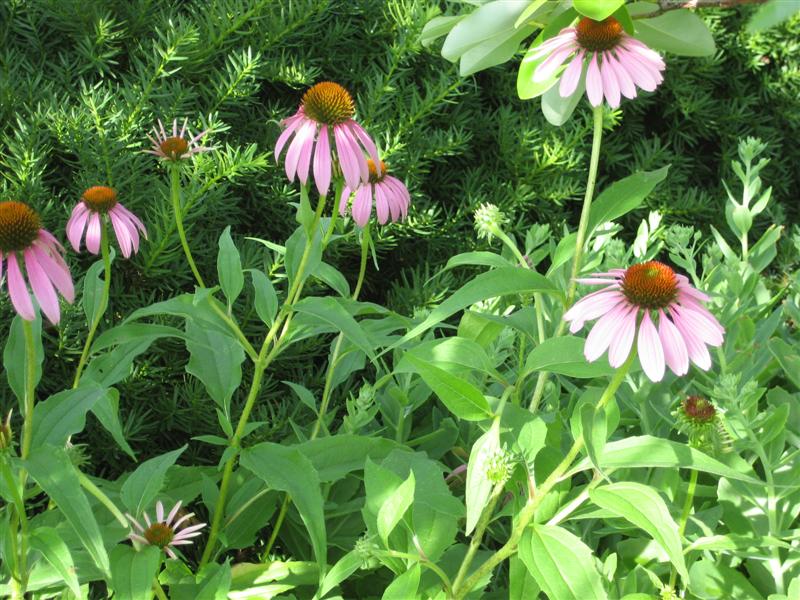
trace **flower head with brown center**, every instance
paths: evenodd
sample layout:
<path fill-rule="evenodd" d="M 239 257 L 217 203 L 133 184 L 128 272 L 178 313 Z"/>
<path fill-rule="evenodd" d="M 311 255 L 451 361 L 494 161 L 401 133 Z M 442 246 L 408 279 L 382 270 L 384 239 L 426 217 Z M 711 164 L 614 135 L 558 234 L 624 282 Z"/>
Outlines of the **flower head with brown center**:
<path fill-rule="evenodd" d="M 34 320 L 36 313 L 28 288 L 28 283 L 42 311 L 53 324 L 60 320 L 60 310 L 56 290 L 69 302 L 74 301 L 74 289 L 69 270 L 62 256 L 64 248 L 50 233 L 43 229 L 39 215 L 24 203 L 16 201 L 0 201 L 0 284 L 6 264 L 5 279 L 12 304 L 19 315 L 26 320 Z"/>
<path fill-rule="evenodd" d="M 634 265 L 625 271 L 621 284 L 623 292 L 630 302 L 642 308 L 651 310 L 662 309 L 666 307 L 675 300 L 678 290 L 678 281 L 674 271 L 669 266 L 657 261 L 650 261 Z"/>
<path fill-rule="evenodd" d="M 16 201 L 5 201 L 0 203 L 0 252 L 6 253 L 22 251 L 30 247 L 37 238 L 41 227 L 41 221 L 37 213 L 24 203 Z"/>
<path fill-rule="evenodd" d="M 716 416 L 716 409 L 712 403 L 706 399 L 696 395 L 692 395 L 683 400 L 681 407 L 682 411 L 685 418 L 690 421 L 697 424 L 702 424 L 709 423 L 715 420 Z"/>
<path fill-rule="evenodd" d="M 624 30 L 620 22 L 612 16 L 610 16 L 601 21 L 596 21 L 584 16 L 578 23 L 576 27 L 576 37 L 579 45 L 589 51 L 601 51 L 608 50 L 615 47 L 623 37 Z"/>
<path fill-rule="evenodd" d="M 153 127 L 152 134 L 147 136 L 152 144 L 151 148 L 143 152 L 157 156 L 165 160 L 176 161 L 187 159 L 196 154 L 213 150 L 213 147 L 198 146 L 199 141 L 209 133 L 208 129 L 192 137 L 191 133 L 187 128 L 188 119 L 184 120 L 182 127 L 178 130 L 177 119 L 173 121 L 171 134 L 165 129 L 163 124 L 159 118 L 157 127 Z"/>
<path fill-rule="evenodd" d="M 367 161 L 369 172 L 369 183 L 377 183 L 383 180 L 387 173 L 386 166 L 384 161 L 380 161 L 380 169 L 377 170 L 375 162 L 371 159 L 367 159 Z"/>
<path fill-rule="evenodd" d="M 147 527 L 143 527 L 139 522 L 130 515 L 125 515 L 139 533 L 129 532 L 129 538 L 135 542 L 140 544 L 156 546 L 162 549 L 173 559 L 178 557 L 173 550 L 174 546 L 192 544 L 191 538 L 200 535 L 200 530 L 207 524 L 201 523 L 180 529 L 181 524 L 193 517 L 195 513 L 188 513 L 175 520 L 181 505 L 180 501 L 175 504 L 169 514 L 165 516 L 163 505 L 159 500 L 156 505 L 156 519 L 152 523 L 146 512 L 143 516 Z"/>
<path fill-rule="evenodd" d="M 84 191 L 81 197 L 82 201 L 86 204 L 88 208 L 94 212 L 106 214 L 117 205 L 117 195 L 114 189 L 106 186 L 93 186 Z"/>
<path fill-rule="evenodd" d="M 302 108 L 308 117 L 321 124 L 332 126 L 341 124 L 353 118 L 355 114 L 355 106 L 351 95 L 344 87 L 337 83 L 329 81 L 324 81 L 314 85 L 306 91 L 302 98 Z"/>

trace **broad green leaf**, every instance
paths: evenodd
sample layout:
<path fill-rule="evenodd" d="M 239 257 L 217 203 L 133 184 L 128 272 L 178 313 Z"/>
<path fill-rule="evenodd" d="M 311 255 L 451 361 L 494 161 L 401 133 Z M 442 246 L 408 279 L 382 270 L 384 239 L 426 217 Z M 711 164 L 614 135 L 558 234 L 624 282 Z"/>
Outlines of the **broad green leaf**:
<path fill-rule="evenodd" d="M 457 61 L 464 53 L 477 46 L 483 45 L 487 47 L 498 46 L 518 32 L 514 25 L 519 16 L 529 4 L 529 0 L 507 0 L 502 2 L 490 2 L 480 7 L 457 23 L 448 34 L 441 51 L 443 57 L 452 62 Z"/>
<path fill-rule="evenodd" d="M 337 269 L 325 262 L 320 262 L 312 274 L 315 277 L 322 281 L 332 289 L 338 293 L 342 298 L 349 298 L 351 294 L 349 284 L 343 274 Z"/>
<path fill-rule="evenodd" d="M 590 234 L 602 223 L 615 220 L 640 206 L 649 193 L 654 189 L 657 184 L 664 180 L 669 170 L 669 165 L 657 170 L 638 172 L 613 183 L 600 194 L 592 205 L 589 219 L 588 230 Z"/>
<path fill-rule="evenodd" d="M 532 0 L 526 8 L 520 15 L 514 25 L 518 28 L 522 24 L 529 20 L 534 20 L 534 18 L 540 16 L 534 14 L 538 11 L 549 1 L 547 0 Z"/>
<path fill-rule="evenodd" d="M 577 12 L 572 7 L 552 19 L 547 26 L 534 40 L 524 56 L 519 67 L 517 79 L 517 91 L 520 99 L 530 99 L 540 96 L 552 88 L 567 65 L 561 67 L 549 78 L 542 82 L 533 82 L 533 76 L 535 71 L 542 62 L 546 59 L 547 55 L 537 59 L 532 58 L 540 44 L 558 33 L 561 29 L 570 25 L 577 16 Z"/>
<path fill-rule="evenodd" d="M 40 552 L 46 561 L 53 567 L 76 598 L 81 598 L 80 585 L 77 577 L 74 563 L 68 547 L 54 528 L 45 526 L 38 526 L 30 533 L 30 549 Z"/>
<path fill-rule="evenodd" d="M 230 226 L 227 226 L 221 235 L 218 242 L 217 271 L 220 285 L 228 301 L 229 306 L 233 304 L 241 293 L 244 283 L 244 278 L 239 251 L 233 241 L 230 234 Z"/>
<path fill-rule="evenodd" d="M 91 324 L 96 317 L 101 307 L 104 283 L 101 275 L 104 270 L 104 265 L 102 259 L 92 264 L 84 276 L 83 293 L 81 300 L 81 304 L 87 319 L 87 323 Z"/>
<path fill-rule="evenodd" d="M 681 443 L 665 439 L 645 435 L 643 436 L 634 436 L 606 444 L 600 458 L 600 466 L 606 470 L 611 469 L 643 467 L 648 468 L 684 468 L 697 470 L 736 480 L 757 484 L 762 483 L 750 475 L 741 473 L 695 449 Z M 584 459 L 570 471 L 574 473 L 591 468 L 591 461 Z"/>
<path fill-rule="evenodd" d="M 514 265 L 501 256 L 493 252 L 483 251 L 476 251 L 458 254 L 450 258 L 442 271 L 446 271 L 459 266 L 474 266 L 503 267 L 510 267 Z"/>
<path fill-rule="evenodd" d="M 208 393 L 218 406 L 224 410 L 225 414 L 229 414 L 230 399 L 241 383 L 242 377 L 242 370 L 241 366 L 245 359 L 245 353 L 240 343 L 229 335 L 207 329 L 187 319 L 186 326 L 186 347 L 190 354 L 190 358 L 185 368 L 187 372 L 193 375 L 202 381 Z"/>
<path fill-rule="evenodd" d="M 534 524 L 527 529 L 520 542 L 519 549 L 519 556 L 538 585 L 549 598 L 561 600 L 606 600 L 608 596 L 603 587 L 600 573 L 597 569 L 592 552 L 579 538 L 561 527 Z"/>
<path fill-rule="evenodd" d="M 94 561 L 95 565 L 104 572 L 108 572 L 109 560 L 96 519 L 81 486 L 76 470 L 63 447 L 43 446 L 32 450 L 27 459 L 22 462 L 25 468 L 58 508 Z"/>
<path fill-rule="evenodd" d="M 716 50 L 714 40 L 707 26 L 700 16 L 688 10 L 681 9 L 669 11 L 653 18 L 640 18 L 634 19 L 635 31 L 635 37 L 639 39 L 653 49 L 682 56 L 712 56 Z M 629 12 L 632 16 L 646 14 L 658 8 L 654 3 L 642 2 L 636 2 L 627 6 Z"/>
<path fill-rule="evenodd" d="M 437 39 L 444 35 L 448 34 L 457 23 L 469 15 L 446 16 L 439 16 L 435 17 L 426 23 L 422 31 L 420 38 L 420 42 L 424 47 L 428 47 Z"/>
<path fill-rule="evenodd" d="M 664 549 L 683 580 L 689 579 L 682 551 L 682 544 L 678 531 L 678 526 L 672 517 L 666 504 L 659 494 L 648 486 L 634 482 L 619 482 L 589 490 L 589 497 L 597 505 L 632 523 L 645 531 Z"/>
<path fill-rule="evenodd" d="M 211 307 L 208 303 L 216 301 L 211 296 L 205 301 L 197 303 L 195 294 L 182 294 L 164 301 L 155 303 L 149 306 L 138 309 L 132 313 L 123 322 L 127 324 L 142 318 L 152 316 L 158 316 L 167 314 L 193 320 L 204 327 L 214 329 L 224 334 L 229 334 L 230 330 L 228 326 Z"/>
<path fill-rule="evenodd" d="M 484 509 L 485 509 L 491 495 L 493 484 L 486 475 L 492 460 L 501 449 L 499 428 L 501 419 L 495 418 L 489 430 L 476 440 L 471 449 L 467 470 L 465 498 L 466 508 L 466 516 L 465 535 L 469 536 L 476 526 Z"/>
<path fill-rule="evenodd" d="M 561 295 L 561 291 L 543 276 L 530 270 L 519 267 L 505 267 L 495 269 L 479 275 L 467 283 L 454 293 L 437 307 L 420 323 L 394 344 L 390 348 L 395 348 L 414 338 L 458 312 L 476 303 L 491 298 L 515 294 L 526 294 L 536 292 L 546 293 L 554 295 Z"/>
<path fill-rule="evenodd" d="M 161 549 L 154 546 L 145 546 L 139 551 L 128 545 L 117 545 L 111 552 L 111 582 L 114 592 L 114 598 L 120 600 L 151 600 L 153 594 L 152 590 L 153 582 L 161 562 Z"/>
<path fill-rule="evenodd" d="M 779 338 L 774 338 L 769 341 L 768 346 L 770 351 L 778 361 L 787 377 L 792 381 L 796 387 L 800 388 L 800 354 L 797 349 L 796 345 L 794 346 L 788 344 Z"/>
<path fill-rule="evenodd" d="M 106 393 L 97 399 L 91 411 L 104 428 L 109 432 L 118 446 L 136 461 L 136 455 L 128 443 L 124 435 L 122 424 L 119 417 L 119 392 L 113 388 L 106 388 Z"/>
<path fill-rule="evenodd" d="M 295 447 L 309 459 L 316 470 L 321 482 L 332 482 L 342 479 L 351 472 L 363 470 L 366 456 L 378 463 L 400 446 L 394 440 L 378 437 L 369 437 L 346 434 L 339 435 L 309 440 Z"/>
<path fill-rule="evenodd" d="M 309 534 L 311 543 L 321 571 L 325 568 L 327 552 L 327 543 L 322 495 L 320 489 L 319 476 L 311 463 L 298 449 L 269 442 L 265 442 L 243 450 L 240 456 L 240 464 L 260 478 L 272 489 L 285 492 L 289 495 L 297 508 Z"/>
<path fill-rule="evenodd" d="M 132 322 L 116 326 L 101 333 L 95 340 L 92 346 L 93 352 L 98 352 L 114 346 L 135 342 L 147 341 L 151 343 L 159 339 L 167 337 L 176 337 L 181 339 L 185 339 L 185 333 L 179 329 L 170 326 L 155 324 Z"/>
<path fill-rule="evenodd" d="M 47 444 L 57 447 L 63 446 L 71 435 L 81 432 L 85 425 L 86 413 L 93 408 L 98 399 L 106 394 L 106 389 L 90 382 L 78 388 L 62 391 L 35 405 L 33 416 L 35 425 L 31 444 L 34 449 Z"/>
<path fill-rule="evenodd" d="M 624 4 L 625 0 L 573 0 L 573 6 L 577 12 L 596 21 L 601 21 L 612 15 L 616 11 Z"/>
<path fill-rule="evenodd" d="M 382 540 L 385 546 L 389 547 L 388 540 L 389 536 L 408 510 L 412 503 L 415 491 L 415 483 L 413 470 L 406 480 L 397 487 L 384 501 L 377 514 L 377 525 L 378 533 Z"/>
<path fill-rule="evenodd" d="M 170 585 L 170 600 L 227 600 L 231 585 L 231 567 L 229 563 L 221 564 L 212 563 L 203 567 L 195 577 L 196 582 L 187 584 L 182 582 L 178 584 Z"/>
<path fill-rule="evenodd" d="M 602 451 L 607 439 L 607 422 L 604 409 L 585 403 L 580 408 L 581 434 L 583 439 L 588 458 L 598 471 L 602 472 L 598 456 Z"/>
<path fill-rule="evenodd" d="M 467 371 L 475 370 L 486 373 L 494 373 L 489 356 L 481 345 L 469 339 L 457 336 L 441 338 L 424 341 L 410 349 L 405 355 L 411 354 L 418 359 L 454 374 L 462 374 Z M 406 370 L 415 371 L 414 367 L 401 360 L 397 367 L 395 372 L 402 372 Z"/>
<path fill-rule="evenodd" d="M 120 496 L 124 504 L 133 515 L 137 517 L 147 510 L 156 498 L 162 487 L 167 470 L 172 466 L 187 446 L 185 445 L 176 450 L 160 455 L 141 463 L 133 473 L 126 479 L 121 488 Z"/>
<path fill-rule="evenodd" d="M 382 596 L 382 600 L 411 600 L 416 599 L 420 581 L 421 569 L 421 565 L 417 562 L 407 571 L 394 579 L 391 584 L 387 587 Z"/>
<path fill-rule="evenodd" d="M 759 593 L 742 573 L 723 564 L 717 564 L 707 559 L 703 558 L 693 564 L 689 574 L 689 588 L 693 596 L 701 600 L 717 600 L 722 598 L 756 600 L 763 600 L 763 596 Z"/>
<path fill-rule="evenodd" d="M 521 559 L 517 556 L 511 556 L 509 559 L 509 600 L 526 600 L 539 598 L 540 588 Z"/>
<path fill-rule="evenodd" d="M 569 97 L 562 97 L 560 91 L 560 86 L 554 85 L 545 91 L 542 96 L 541 107 L 542 112 L 548 122 L 555 126 L 560 126 L 568 121 L 580 101 L 584 97 L 585 87 L 585 74 L 586 68 L 585 66 L 577 87 Z"/>
<path fill-rule="evenodd" d="M 9 385 L 20 402 L 20 413 L 23 413 L 22 406 L 25 395 L 25 385 L 27 374 L 27 357 L 23 321 L 22 317 L 15 315 L 10 326 L 3 354 L 3 363 Z M 34 386 L 38 385 L 41 379 L 44 356 L 41 339 L 41 316 L 37 313 L 35 320 L 30 323 L 32 331 L 34 350 Z"/>
<path fill-rule="evenodd" d="M 273 325 L 278 309 L 278 298 L 275 289 L 266 274 L 261 271 L 251 268 L 250 272 L 255 295 L 254 305 L 259 318 L 266 324 Z"/>
<path fill-rule="evenodd" d="M 779 24 L 788 19 L 800 11 L 800 0 L 771 0 L 758 8 L 749 21 L 746 28 L 747 33 L 753 33 L 767 29 Z"/>
<path fill-rule="evenodd" d="M 335 331 L 340 332 L 352 343 L 374 361 L 375 355 L 372 344 L 358 323 L 343 307 L 334 297 L 308 297 L 292 306 L 296 312 L 310 316 L 315 320 L 333 327 Z"/>
<path fill-rule="evenodd" d="M 479 389 L 467 381 L 429 364 L 411 354 L 407 353 L 403 358 L 413 365 L 416 371 L 430 388 L 453 414 L 463 419 L 474 421 L 490 418 L 492 414 L 486 399 Z"/>
<path fill-rule="evenodd" d="M 324 598 L 326 594 L 359 569 L 360 569 L 363 563 L 363 558 L 357 550 L 352 550 L 339 559 L 335 565 L 327 572 L 319 590 L 318 598 Z"/>
<path fill-rule="evenodd" d="M 516 54 L 522 41 L 535 31 L 535 27 L 530 25 L 524 25 L 518 29 L 510 31 L 508 35 L 499 36 L 476 45 L 463 53 L 460 60 L 459 70 L 460 76 L 466 76 L 508 61 Z M 505 2 L 510 4 L 509 0 Z"/>
<path fill-rule="evenodd" d="M 317 564 L 311 562 L 297 561 L 274 561 L 266 563 L 254 564 L 241 562 L 234 565 L 231 570 L 231 592 L 241 592 L 230 596 L 234 598 L 258 598 L 260 594 L 268 594 L 270 598 L 298 586 L 316 585 L 319 581 L 320 573 Z"/>
<path fill-rule="evenodd" d="M 547 371 L 578 378 L 592 378 L 611 375 L 616 371 L 605 360 L 589 363 L 584 356 L 584 350 L 585 340 L 572 336 L 564 336 L 548 339 L 534 348 L 528 355 L 523 372 L 527 374 L 536 371 Z"/>
<path fill-rule="evenodd" d="M 287 240 L 286 245 L 285 265 L 289 286 L 293 286 L 298 274 L 300 268 L 308 237 L 303 228 L 299 227 L 295 231 Z M 322 257 L 321 235 L 319 229 L 317 229 L 310 247 L 308 257 L 301 278 L 304 281 L 309 274 L 314 272 L 321 261 Z"/>

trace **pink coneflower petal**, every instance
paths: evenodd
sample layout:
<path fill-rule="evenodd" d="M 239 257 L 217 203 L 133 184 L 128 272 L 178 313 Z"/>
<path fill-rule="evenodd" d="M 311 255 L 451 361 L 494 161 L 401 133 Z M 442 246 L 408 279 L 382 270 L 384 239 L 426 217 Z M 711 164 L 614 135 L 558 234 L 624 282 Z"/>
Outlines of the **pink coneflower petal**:
<path fill-rule="evenodd" d="M 179 131 L 177 118 L 173 120 L 171 132 L 167 131 L 159 118 L 157 128 L 153 127 L 152 134 L 147 136 L 153 147 L 141 152 L 152 154 L 162 159 L 172 161 L 185 160 L 196 154 L 213 150 L 214 147 L 198 146 L 199 140 L 208 134 L 210 130 L 206 129 L 193 137 L 187 125 L 189 119 L 185 119 Z"/>
<path fill-rule="evenodd" d="M 132 241 L 126 221 L 121 215 L 116 214 L 113 210 L 109 212 L 109 217 L 122 253 L 125 258 L 129 258 L 132 250 Z"/>
<path fill-rule="evenodd" d="M 356 192 L 352 208 L 352 215 L 354 220 L 358 225 L 363 227 L 369 219 L 372 207 L 372 184 L 360 186 Z"/>
<path fill-rule="evenodd" d="M 205 527 L 206 523 L 197 524 L 180 529 L 181 524 L 192 517 L 195 513 L 189 513 L 172 523 L 181 505 L 180 501 L 176 503 L 165 518 L 165 509 L 160 500 L 156 505 L 155 521 L 151 522 L 147 513 L 142 514 L 147 525 L 145 529 L 130 515 L 125 515 L 140 532 L 129 531 L 128 537 L 140 544 L 158 546 L 171 557 L 176 558 L 174 550 L 175 546 L 192 544 L 195 537 L 201 535 L 201 529 Z"/>
<path fill-rule="evenodd" d="M 67 266 L 63 261 L 58 253 L 49 251 L 40 244 L 35 243 L 33 250 L 40 265 L 61 295 L 71 304 L 74 300 L 75 295 L 73 282 Z"/>
<path fill-rule="evenodd" d="M 351 134 L 353 135 L 354 139 L 357 139 L 366 151 L 376 168 L 378 175 L 382 175 L 380 165 L 381 163 L 375 143 L 362 126 L 355 121 L 351 121 L 349 124 Z M 368 175 L 364 175 L 365 182 Z"/>
<path fill-rule="evenodd" d="M 586 86 L 587 96 L 590 102 L 594 106 L 598 106 L 601 104 L 603 97 L 603 85 L 602 78 L 597 61 L 597 54 L 593 53 L 591 58 L 587 72 L 586 81 Z"/>
<path fill-rule="evenodd" d="M 529 57 L 529 60 L 537 60 L 550 53 L 556 52 L 563 47 L 568 46 L 574 47 L 576 41 L 575 28 L 567 28 L 562 30 L 559 34 L 541 43 Z"/>
<path fill-rule="evenodd" d="M 616 332 L 609 345 L 608 358 L 609 363 L 612 367 L 617 368 L 623 364 L 630 354 L 636 331 L 638 312 L 635 307 L 628 307 L 625 316 L 618 325 Z"/>
<path fill-rule="evenodd" d="M 615 291 L 604 292 L 596 296 L 589 296 L 585 297 L 564 314 L 564 320 L 571 320 L 570 332 L 575 333 L 581 329 L 586 321 L 595 319 L 600 317 L 608 312 L 625 299 L 622 293 Z"/>
<path fill-rule="evenodd" d="M 346 186 L 344 186 L 342 192 L 339 203 L 339 212 L 341 216 L 345 216 L 346 214 L 349 197 L 352 195 L 352 191 Z"/>
<path fill-rule="evenodd" d="M 275 158 L 278 159 L 283 148 L 289 139 L 299 128 L 305 124 L 302 114 L 299 113 L 294 116 L 286 120 L 284 123 L 286 127 L 277 140 L 275 148 Z"/>
<path fill-rule="evenodd" d="M 177 513 L 183 501 L 179 500 L 174 506 L 171 510 L 166 519 L 165 522 L 167 525 L 171 525 L 173 520 Z"/>
<path fill-rule="evenodd" d="M 76 252 L 80 252 L 80 244 L 89 214 L 89 210 L 83 202 L 79 202 L 75 207 L 67 224 L 66 229 L 67 236 L 70 243 Z"/>
<path fill-rule="evenodd" d="M 568 57 L 574 53 L 576 49 L 575 45 L 569 44 L 555 50 L 539 65 L 534 74 L 533 81 L 539 83 L 545 81 L 551 77 L 565 61 Z"/>
<path fill-rule="evenodd" d="M 28 248 L 23 254 L 29 282 L 34 295 L 42 311 L 52 323 L 58 323 L 60 319 L 60 312 L 58 300 L 55 290 L 51 282 L 37 260 L 33 248 Z"/>
<path fill-rule="evenodd" d="M 689 358 L 686 344 L 678 329 L 666 315 L 663 310 L 659 310 L 659 325 L 658 332 L 661 340 L 666 363 L 673 372 L 679 376 L 685 375 L 688 371 L 689 367 Z"/>
<path fill-rule="evenodd" d="M 101 237 L 101 228 L 100 215 L 96 213 L 93 213 L 89 216 L 85 242 L 87 248 L 92 254 L 96 254 L 100 251 Z"/>
<path fill-rule="evenodd" d="M 711 358 L 706 346 L 701 339 L 697 338 L 693 333 L 680 318 L 676 317 L 673 322 L 680 333 L 686 345 L 689 357 L 692 362 L 700 368 L 704 370 L 709 370 L 711 366 Z"/>
<path fill-rule="evenodd" d="M 7 278 L 8 290 L 11 301 L 16 311 L 22 318 L 30 321 L 35 318 L 34 308 L 26 285 L 17 261 L 16 253 L 12 252 L 7 255 Z"/>
<path fill-rule="evenodd" d="M 314 146 L 314 140 L 316 135 L 316 131 L 312 129 L 312 135 L 305 140 L 301 149 L 297 167 L 297 175 L 299 180 L 302 185 L 306 185 L 308 179 L 312 154 Z"/>
<path fill-rule="evenodd" d="M 389 217 L 390 210 L 388 201 L 384 190 L 385 186 L 378 184 L 372 186 L 374 190 L 376 213 L 377 219 L 380 224 L 385 224 Z"/>
<path fill-rule="evenodd" d="M 308 141 L 313 142 L 313 137 L 316 131 L 316 126 L 312 121 L 308 121 L 303 124 L 302 128 L 298 131 L 288 149 L 285 162 L 285 170 L 288 180 L 293 181 L 297 172 L 302 150 Z"/>
<path fill-rule="evenodd" d="M 661 341 L 657 331 L 651 319 L 649 311 L 645 311 L 639 330 L 637 347 L 639 355 L 640 362 L 645 373 L 652 381 L 657 382 L 663 378 L 665 370 L 665 357 Z"/>
<path fill-rule="evenodd" d="M 180 518 L 173 524 L 173 528 L 177 529 L 177 527 L 181 524 L 194 516 L 194 515 L 193 511 L 192 513 L 188 513 L 184 515 Z"/>
<path fill-rule="evenodd" d="M 616 54 L 622 68 L 628 72 L 636 85 L 643 90 L 650 92 L 654 91 L 658 85 L 657 80 L 653 76 L 649 69 L 640 63 L 634 55 L 629 51 L 618 50 Z"/>
<path fill-rule="evenodd" d="M 353 154 L 354 161 L 357 166 L 360 177 L 360 181 L 365 182 L 369 181 L 369 170 L 367 160 L 358 141 L 353 125 L 355 123 L 351 121 L 342 125 L 341 129 L 343 133 L 347 138 Z"/>
<path fill-rule="evenodd" d="M 620 304 L 613 308 L 599 319 L 592 329 L 587 337 L 584 354 L 588 361 L 591 362 L 598 359 L 608 348 L 613 335 L 617 332 L 620 326 L 629 312 L 630 308 L 624 304 Z"/>
<path fill-rule="evenodd" d="M 572 59 L 562 75 L 559 87 L 559 94 L 564 98 L 571 96 L 577 88 L 582 74 L 585 51 L 581 49 L 578 54 Z"/>
<path fill-rule="evenodd" d="M 605 54 L 604 59 L 610 69 L 612 69 L 619 84 L 620 91 L 622 95 L 629 99 L 634 99 L 637 95 L 636 86 L 628 72 L 621 66 L 619 62 L 612 53 L 609 52 Z"/>
<path fill-rule="evenodd" d="M 696 335 L 700 339 L 705 343 L 712 346 L 720 346 L 723 342 L 723 336 L 718 328 L 718 324 L 701 313 L 684 306 L 679 309 L 673 306 L 672 311 L 676 319 L 686 322 L 688 328 L 690 328 Z"/>
<path fill-rule="evenodd" d="M 610 53 L 603 53 L 600 70 L 604 94 L 608 103 L 611 108 L 618 108 L 621 100 L 620 87 L 615 71 L 606 58 Z"/>
<path fill-rule="evenodd" d="M 345 181 L 348 187 L 352 189 L 356 189 L 361 181 L 361 174 L 358 164 L 357 149 L 355 150 L 351 147 L 350 140 L 342 126 L 338 125 L 334 127 L 334 138 L 337 154 Z"/>
<path fill-rule="evenodd" d="M 327 125 L 322 125 L 319 132 L 314 157 L 313 172 L 317 188 L 321 196 L 326 196 L 330 185 L 332 165 L 331 161 L 329 135 Z"/>

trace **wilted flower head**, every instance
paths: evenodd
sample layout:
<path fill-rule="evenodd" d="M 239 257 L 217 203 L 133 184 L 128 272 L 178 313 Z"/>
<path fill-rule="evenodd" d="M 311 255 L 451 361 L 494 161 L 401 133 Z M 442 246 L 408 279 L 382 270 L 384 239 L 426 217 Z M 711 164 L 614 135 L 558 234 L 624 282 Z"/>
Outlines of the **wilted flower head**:
<path fill-rule="evenodd" d="M 474 214 L 474 223 L 477 234 L 481 238 L 485 238 L 490 241 L 502 228 L 507 223 L 507 219 L 502 211 L 496 205 L 489 203 L 482 203 L 476 210 Z"/>
<path fill-rule="evenodd" d="M 710 368 L 712 360 L 705 345 L 720 346 L 723 341 L 724 329 L 702 303 L 709 300 L 707 295 L 691 286 L 686 276 L 676 274 L 670 267 L 655 260 L 634 265 L 627 269 L 615 269 L 576 281 L 590 285 L 606 285 L 603 289 L 588 295 L 580 300 L 564 315 L 564 319 L 571 322 L 570 331 L 574 333 L 581 329 L 586 321 L 600 318 L 587 336 L 584 352 L 586 358 L 591 362 L 596 360 L 608 349 L 609 364 L 613 367 L 620 367 L 629 356 L 636 336 L 639 357 L 643 370 L 652 381 L 660 381 L 663 377 L 666 364 L 677 376 L 688 373 L 689 359 L 705 371 Z"/>
<path fill-rule="evenodd" d="M 107 215 L 113 226 L 121 251 L 126 258 L 130 257 L 131 252 L 138 252 L 139 246 L 139 231 L 147 238 L 147 234 L 144 224 L 131 212 L 118 202 L 116 192 L 112 188 L 104 186 L 92 186 L 84 192 L 79 203 L 74 208 L 66 227 L 67 236 L 73 248 L 79 253 L 84 230 L 86 230 L 86 247 L 92 254 L 98 254 L 100 248 L 102 232 L 101 233 L 103 215 Z"/>
<path fill-rule="evenodd" d="M 191 538 L 200 535 L 200 530 L 207 524 L 201 523 L 180 529 L 181 524 L 193 517 L 195 513 L 188 513 L 174 520 L 181 505 L 181 501 L 177 502 L 167 516 L 165 517 L 163 504 L 159 500 L 156 505 L 156 518 L 152 523 L 146 512 L 143 516 L 147 527 L 143 527 L 138 521 L 128 514 L 126 516 L 139 533 L 131 531 L 129 538 L 141 544 L 157 546 L 162 549 L 173 559 L 178 558 L 173 550 L 174 546 L 192 544 Z"/>
<path fill-rule="evenodd" d="M 276 141 L 275 154 L 277 160 L 290 137 L 294 135 L 285 157 L 285 169 L 287 177 L 293 182 L 295 174 L 303 185 L 307 184 L 313 156 L 313 177 L 320 195 L 326 195 L 332 178 L 333 160 L 337 159 L 348 188 L 355 191 L 362 182 L 367 183 L 370 178 L 368 165 L 364 152 L 368 153 L 375 165 L 380 164 L 376 146 L 365 130 L 354 120 L 355 106 L 350 93 L 342 86 L 334 82 L 326 81 L 314 85 L 306 91 L 297 112 L 282 122 L 285 129 Z M 331 145 L 330 135 L 333 136 L 334 146 Z"/>
<path fill-rule="evenodd" d="M 376 163 L 371 159 L 367 159 L 369 178 L 368 182 L 361 182 L 354 191 L 355 195 L 351 208 L 351 213 L 355 222 L 360 226 L 366 225 L 372 211 L 373 199 L 375 205 L 378 222 L 384 225 L 390 218 L 393 223 L 406 216 L 410 202 L 410 195 L 405 185 L 398 179 L 387 174 L 385 162 L 380 161 L 380 168 L 376 168 Z M 343 189 L 339 205 L 339 211 L 342 216 L 346 214 L 348 206 L 348 200 L 353 192 L 348 184 Z"/>
<path fill-rule="evenodd" d="M 16 311 L 22 318 L 30 321 L 35 318 L 34 308 L 21 267 L 23 261 L 31 289 L 43 312 L 52 323 L 59 323 L 60 311 L 56 290 L 70 303 L 74 301 L 74 288 L 69 269 L 63 258 L 64 248 L 49 232 L 42 228 L 39 215 L 24 203 L 13 201 L 2 201 L 0 205 L 0 282 L 2 279 L 4 262 L 7 268 L 6 278 L 10 299 Z"/>
<path fill-rule="evenodd" d="M 188 119 L 184 120 L 182 127 L 178 130 L 177 119 L 173 120 L 171 136 L 165 129 L 163 124 L 159 118 L 157 127 L 153 127 L 152 134 L 147 136 L 153 145 L 151 149 L 143 151 L 170 161 L 177 161 L 190 158 L 192 155 L 213 150 L 213 147 L 198 146 L 198 142 L 210 131 L 208 129 L 192 137 L 191 133 L 187 128 Z"/>
<path fill-rule="evenodd" d="M 647 91 L 654 91 L 663 80 L 662 72 L 666 67 L 660 55 L 626 33 L 618 20 L 611 16 L 601 21 L 595 21 L 586 17 L 581 18 L 576 26 L 563 29 L 555 36 L 545 41 L 526 60 L 538 60 L 548 56 L 536 69 L 533 76 L 534 82 L 544 82 L 554 75 L 564 62 L 572 58 L 560 77 L 559 94 L 564 98 L 569 97 L 575 92 L 582 78 L 585 64 L 585 86 L 588 99 L 593 106 L 600 106 L 604 96 L 611 107 L 616 108 L 620 105 L 621 95 L 631 99 L 637 96 L 637 87 Z"/>

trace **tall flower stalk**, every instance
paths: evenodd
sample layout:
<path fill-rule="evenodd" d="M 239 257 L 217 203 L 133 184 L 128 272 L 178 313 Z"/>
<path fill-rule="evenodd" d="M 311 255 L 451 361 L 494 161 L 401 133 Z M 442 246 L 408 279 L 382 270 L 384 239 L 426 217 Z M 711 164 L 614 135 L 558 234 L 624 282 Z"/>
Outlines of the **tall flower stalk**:
<path fill-rule="evenodd" d="M 181 170 L 180 164 L 172 161 L 169 165 L 170 187 L 170 196 L 177 229 L 181 245 L 188 263 L 196 281 L 200 287 L 206 287 L 204 280 L 200 274 L 193 257 L 186 234 L 183 222 L 183 211 L 181 203 L 181 184 L 180 180 Z"/>
<path fill-rule="evenodd" d="M 584 248 L 587 240 L 589 220 L 597 176 L 602 139 L 603 121 L 603 105 L 593 106 L 593 135 L 589 171 L 583 205 L 576 237 L 575 249 L 565 303 L 565 310 L 570 308 L 574 300 L 577 283 L 577 278 L 582 265 Z M 542 370 L 539 374 L 529 407 L 532 412 L 536 411 L 542 398 L 550 373 Z M 562 320 L 557 327 L 554 337 L 563 335 L 567 324 Z"/>

